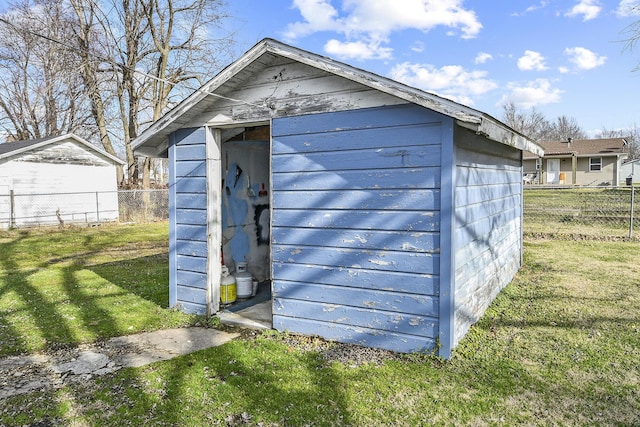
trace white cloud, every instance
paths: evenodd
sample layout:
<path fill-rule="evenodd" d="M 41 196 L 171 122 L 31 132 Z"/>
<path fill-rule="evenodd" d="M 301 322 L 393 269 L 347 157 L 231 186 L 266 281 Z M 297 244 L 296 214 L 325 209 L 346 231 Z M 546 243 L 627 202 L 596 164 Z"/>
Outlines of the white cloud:
<path fill-rule="evenodd" d="M 595 53 L 586 48 L 580 47 L 575 47 L 573 48 L 567 48 L 564 53 L 569 57 L 569 61 L 573 63 L 578 69 L 583 70 L 587 70 L 595 68 L 604 64 L 607 58 L 606 56 L 599 56 Z"/>
<path fill-rule="evenodd" d="M 478 70 L 468 71 L 462 67 L 454 65 L 437 68 L 429 64 L 414 64 L 406 62 L 396 65 L 391 71 L 391 77 L 396 80 L 421 89 L 433 92 L 439 95 L 467 105 L 473 104 L 473 96 L 481 95 L 498 87 L 496 82 L 486 78 L 487 72 Z"/>
<path fill-rule="evenodd" d="M 525 71 L 535 70 L 538 71 L 542 71 L 547 69 L 544 62 L 545 58 L 538 52 L 526 50 L 524 56 L 519 58 L 517 64 L 519 69 Z"/>
<path fill-rule="evenodd" d="M 412 51 L 420 53 L 424 51 L 425 50 L 425 46 L 423 42 L 419 41 L 416 41 L 411 47 L 411 49 Z"/>
<path fill-rule="evenodd" d="M 582 15 L 584 21 L 590 20 L 596 18 L 602 10 L 598 0 L 580 0 L 568 13 L 567 11 L 566 16 L 572 17 Z"/>
<path fill-rule="evenodd" d="M 532 5 L 526 8 L 524 12 L 515 12 L 511 13 L 511 16 L 524 16 L 525 14 L 534 12 L 537 10 L 545 8 L 548 4 L 548 0 L 541 0 L 540 3 Z"/>
<path fill-rule="evenodd" d="M 638 0 L 621 0 L 616 11 L 617 16 L 622 17 L 622 18 L 636 16 L 640 15 L 640 5 Z"/>
<path fill-rule="evenodd" d="M 440 26 L 450 29 L 452 34 L 458 34 L 463 38 L 473 38 L 481 31 L 482 25 L 474 11 L 463 7 L 462 0 L 403 0 L 400 8 L 397 0 L 293 0 L 293 7 L 299 10 L 304 20 L 289 24 L 283 35 L 285 39 L 292 40 L 318 32 L 329 31 L 344 35 L 346 39 L 344 46 L 360 42 L 369 45 L 388 41 L 389 36 L 392 32 L 410 29 L 426 32 Z M 333 4 L 342 5 L 340 10 Z"/>
<path fill-rule="evenodd" d="M 532 12 L 536 10 L 541 9 L 546 7 L 548 3 L 548 1 L 543 0 L 538 4 L 530 6 L 526 9 L 526 12 Z"/>
<path fill-rule="evenodd" d="M 343 26 L 337 18 L 338 13 L 328 0 L 294 0 L 293 6 L 299 10 L 305 22 L 297 22 L 288 25 L 288 28 L 284 35 L 287 39 L 293 39 L 311 34 L 318 31 L 326 31 L 331 30 L 336 31 Z"/>
<path fill-rule="evenodd" d="M 491 54 L 484 52 L 480 52 L 476 57 L 474 60 L 475 65 L 476 64 L 483 64 L 487 62 L 488 61 L 493 59 L 493 57 Z"/>
<path fill-rule="evenodd" d="M 497 104 L 499 106 L 504 105 L 509 102 L 514 102 L 515 105 L 522 108 L 531 108 L 540 105 L 559 102 L 563 91 L 552 87 L 550 82 L 546 79 L 538 79 L 523 84 L 521 83 L 512 82 L 507 85 L 508 91 Z"/>
<path fill-rule="evenodd" d="M 381 47 L 379 43 L 366 43 L 361 41 L 351 42 L 342 42 L 331 38 L 325 45 L 324 48 L 327 53 L 342 59 L 355 59 L 359 60 L 380 59 L 390 59 L 392 56 L 393 49 L 389 48 Z"/>

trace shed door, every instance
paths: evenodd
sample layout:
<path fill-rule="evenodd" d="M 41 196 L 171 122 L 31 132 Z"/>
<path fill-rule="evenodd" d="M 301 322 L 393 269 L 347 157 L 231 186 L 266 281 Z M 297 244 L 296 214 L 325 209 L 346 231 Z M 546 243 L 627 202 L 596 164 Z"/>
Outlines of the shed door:
<path fill-rule="evenodd" d="M 418 351 L 433 348 L 438 332 L 438 307 L 440 168 L 443 116 L 413 104 L 342 112 L 274 119 L 272 130 L 272 216 L 273 324 L 276 329 L 322 336 L 326 338 L 401 351 Z"/>
<path fill-rule="evenodd" d="M 559 184 L 560 163 L 560 159 L 547 159 L 547 184 Z"/>

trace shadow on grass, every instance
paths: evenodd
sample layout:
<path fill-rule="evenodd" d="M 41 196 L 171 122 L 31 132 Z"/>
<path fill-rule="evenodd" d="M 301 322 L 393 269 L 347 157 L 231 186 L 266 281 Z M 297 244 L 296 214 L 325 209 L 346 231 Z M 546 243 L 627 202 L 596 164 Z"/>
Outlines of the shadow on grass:
<path fill-rule="evenodd" d="M 48 250 L 41 250 L 51 238 L 39 240 L 40 235 L 25 231 L 17 231 L 0 243 L 0 300 L 2 304 L 0 312 L 0 356 L 37 352 L 62 346 L 74 346 L 80 343 L 130 333 L 124 329 L 116 316 L 117 311 L 112 311 L 108 303 L 115 300 L 127 305 L 127 296 L 135 293 L 133 283 L 143 275 L 151 276 L 151 268 L 146 269 L 141 266 L 166 264 L 166 254 L 130 260 L 123 263 L 116 262 L 95 268 L 112 279 L 120 276 L 131 277 L 130 281 L 120 281 L 119 285 L 130 284 L 120 288 L 107 284 L 104 280 L 86 276 L 92 272 L 85 264 L 86 259 L 105 250 L 107 244 L 94 244 L 92 236 L 82 236 L 77 246 L 71 246 L 74 253 L 55 258 L 45 255 L 42 259 L 24 260 L 25 255 L 49 254 Z M 70 387 L 61 401 L 52 393 L 52 400 L 48 404 L 54 414 L 64 413 L 81 405 L 83 394 L 74 387 Z M 155 290 L 148 298 L 166 306 L 168 297 L 159 296 Z M 148 286 L 156 277 L 151 277 L 139 286 Z M 41 413 L 41 402 L 34 409 L 34 413 Z M 0 424 L 8 420 L 1 418 L 6 414 L 0 411 Z M 58 415 L 44 415 L 50 420 Z M 135 289 L 139 295 L 145 293 L 139 289 Z M 74 230 L 64 230 L 71 235 Z M 28 424 L 34 419 L 25 419 Z"/>
<path fill-rule="evenodd" d="M 85 267 L 114 285 L 157 305 L 163 308 L 168 308 L 169 301 L 168 268 L 168 252 L 165 253 L 89 266 Z"/>
<path fill-rule="evenodd" d="M 0 297 L 11 301 L 11 308 L 0 313 L 0 322 L 8 326 L 2 330 L 0 354 L 23 352 L 30 348 L 29 340 L 17 327 L 16 322 L 32 322 L 46 345 L 62 341 L 68 341 L 73 334 L 66 320 L 59 312 L 59 305 L 69 302 L 65 299 L 57 300 L 47 297 L 38 287 L 33 285 L 31 277 L 47 265 L 45 261 L 35 268 L 29 269 L 23 269 L 19 267 L 14 255 L 15 250 L 23 244 L 23 240 L 29 236 L 28 232 L 20 232 L 16 238 L 1 245 L 2 253 L 0 264 L 4 272 L 0 279 Z M 15 320 L 9 320 L 9 316 Z"/>
<path fill-rule="evenodd" d="M 105 378 L 100 394 L 102 402 L 96 402 L 88 395 L 83 398 L 91 412 L 90 416 L 114 424 L 119 422 L 143 425 L 256 425 L 261 421 L 268 425 L 358 425 L 349 415 L 349 403 L 344 393 L 345 381 L 334 368 L 325 365 L 319 353 L 310 352 L 304 353 L 286 352 L 286 345 L 262 340 L 253 341 L 237 340 L 220 346 L 142 368 L 126 370 L 113 377 Z M 117 408 L 107 415 L 96 408 Z"/>

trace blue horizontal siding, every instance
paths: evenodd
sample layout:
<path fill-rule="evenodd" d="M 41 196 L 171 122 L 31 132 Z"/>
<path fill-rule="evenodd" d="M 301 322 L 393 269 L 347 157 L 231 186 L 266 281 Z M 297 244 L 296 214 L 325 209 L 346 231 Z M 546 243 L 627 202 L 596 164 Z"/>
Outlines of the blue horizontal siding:
<path fill-rule="evenodd" d="M 495 215 L 501 212 L 515 208 L 519 208 L 521 201 L 520 196 L 516 194 L 505 197 L 490 199 L 482 203 L 466 205 L 466 209 L 459 209 L 459 215 L 458 219 L 460 223 L 465 224 L 474 222 L 487 216 Z"/>
<path fill-rule="evenodd" d="M 478 144 L 476 135 L 466 134 L 456 145 L 456 156 L 457 160 L 455 202 L 456 209 L 455 248 L 455 342 L 459 341 L 473 323 L 477 321 L 498 293 L 512 278 L 520 265 L 521 225 L 522 170 L 519 159 L 521 155 L 517 149 L 488 141 Z M 479 152 L 481 146 L 485 151 Z"/>
<path fill-rule="evenodd" d="M 177 233 L 180 237 L 182 239 L 189 241 L 194 241 L 207 242 L 207 227 L 204 225 L 197 225 L 181 224 L 177 224 Z"/>
<path fill-rule="evenodd" d="M 206 159 L 206 149 L 203 143 L 198 145 L 178 146 L 176 150 L 176 161 L 186 161 L 199 160 Z"/>
<path fill-rule="evenodd" d="M 207 187 L 206 178 L 202 177 L 178 177 L 175 182 L 176 190 L 178 194 L 185 193 L 198 193 L 201 195 L 206 196 L 206 189 Z"/>
<path fill-rule="evenodd" d="M 368 309 L 339 304 L 329 304 L 274 297 L 274 314 L 286 313 L 287 317 L 330 322 L 337 325 L 341 324 L 378 330 L 384 332 L 392 332 L 427 337 L 432 337 L 436 335 L 438 322 L 436 318 L 420 315 L 407 314 L 403 310 L 397 311 L 391 311 Z"/>
<path fill-rule="evenodd" d="M 389 148 L 373 148 L 365 150 L 340 151 L 316 153 L 298 154 L 284 154 L 280 153 L 272 158 L 272 168 L 281 171 L 320 171 L 351 170 L 381 168 L 409 168 L 439 166 L 440 150 L 439 146 L 429 145 L 419 145 L 417 146 L 409 146 Z M 409 136 L 402 136 L 403 140 Z"/>
<path fill-rule="evenodd" d="M 440 224 L 440 214 L 436 211 L 395 211 L 347 210 L 334 210 L 318 209 L 314 210 L 302 209 L 278 209 L 273 211 L 272 222 L 275 230 L 281 223 L 283 226 L 294 225 L 298 227 L 344 229 L 395 231 L 396 230 L 421 231 L 438 231 Z"/>
<path fill-rule="evenodd" d="M 197 257 L 177 254 L 177 260 L 178 274 L 179 276 L 182 270 L 186 271 L 203 273 L 207 273 L 207 265 L 206 260 L 201 257 Z"/>
<path fill-rule="evenodd" d="M 345 341 L 357 340 L 368 345 L 405 351 L 433 348 L 438 331 L 440 191 L 440 164 L 443 117 L 417 106 L 405 105 L 289 118 L 274 119 L 272 130 L 272 245 L 274 305 L 274 327 L 302 333 L 311 333 Z M 375 334 L 396 342 L 380 343 Z M 318 325 L 315 330 L 309 331 L 312 324 Z"/>
<path fill-rule="evenodd" d="M 327 339 L 364 346 L 384 349 L 396 352 L 410 353 L 432 351 L 436 346 L 436 340 L 428 337 L 383 331 L 378 328 L 365 328 L 356 326 L 340 324 L 316 319 L 312 320 L 301 318 L 285 317 L 274 313 L 273 322 L 274 328 L 283 331 L 294 331 L 301 334 L 322 336 Z"/>
<path fill-rule="evenodd" d="M 475 240 L 487 242 L 489 234 L 508 233 L 514 232 L 507 225 L 518 217 L 520 210 L 517 208 L 512 208 L 467 224 L 462 227 L 458 227 L 455 232 L 456 246 L 458 248 Z"/>
<path fill-rule="evenodd" d="M 283 172 L 274 176 L 273 183 L 274 187 L 300 191 L 319 190 L 347 190 L 370 189 L 434 189 L 440 187 L 440 169 L 437 165 L 432 167 L 397 169 L 384 169 L 339 171 L 329 174 L 325 171 L 305 172 L 302 176 L 298 171 L 289 173 Z"/>
<path fill-rule="evenodd" d="M 206 194 L 182 193 L 178 193 L 176 197 L 176 207 L 183 209 L 191 209 L 201 211 L 206 211 L 206 202 L 207 198 Z"/>
<path fill-rule="evenodd" d="M 412 272 L 411 273 L 365 269 L 350 268 L 348 274 L 349 278 L 348 286 L 352 288 L 361 288 L 375 290 L 396 291 L 400 293 L 409 293 L 423 295 L 439 295 L 438 276 L 433 274 L 423 274 Z M 343 267 L 333 266 L 324 266 L 308 264 L 298 264 L 275 262 L 273 266 L 273 275 L 283 282 L 299 282 L 340 286 L 345 286 L 345 276 Z"/>
<path fill-rule="evenodd" d="M 387 127 L 383 124 L 372 128 L 356 128 L 349 130 L 341 129 L 335 132 L 314 133 L 312 138 L 305 134 L 301 135 L 288 135 L 286 144 L 281 143 L 278 139 L 274 140 L 274 151 L 283 154 L 295 154 L 321 152 L 341 151 L 368 150 L 373 146 L 380 148 L 405 147 L 409 145 L 406 140 L 397 137 L 398 133 L 414 134 L 421 134 L 420 145 L 440 145 L 442 137 L 440 123 L 430 123 L 413 125 Z M 344 144 L 345 140 L 349 140 L 349 144 Z"/>
<path fill-rule="evenodd" d="M 193 257 L 200 257 L 207 258 L 207 244 L 206 240 L 204 241 L 186 240 L 181 240 L 189 237 L 187 236 L 179 235 L 180 238 L 177 241 L 176 245 L 176 249 L 177 253 L 181 255 L 185 255 Z"/>
<path fill-rule="evenodd" d="M 350 300 L 344 301 L 345 284 L 336 285 L 314 284 L 306 282 L 298 282 L 278 281 L 273 288 L 273 295 L 277 298 L 316 302 L 326 304 L 341 305 L 370 310 L 383 310 L 438 318 L 438 296 L 403 294 L 397 291 L 386 291 L 357 288 L 349 289 Z"/>
<path fill-rule="evenodd" d="M 329 132 L 340 132 L 376 128 L 395 128 L 412 125 L 421 125 L 428 123 L 438 126 L 441 119 L 433 113 L 432 118 L 425 119 L 427 110 L 422 109 L 412 104 L 400 104 L 400 105 L 345 111 L 337 113 L 319 114 L 312 116 L 306 115 L 287 118 L 283 120 L 277 120 L 273 122 L 272 134 L 274 138 L 282 136 L 294 136 L 298 134 L 321 134 Z"/>
<path fill-rule="evenodd" d="M 181 311 L 187 314 L 207 315 L 206 314 L 206 306 L 204 306 L 200 304 L 192 304 L 187 302 L 181 301 L 178 306 L 181 310 Z"/>
<path fill-rule="evenodd" d="M 409 251 L 363 250 L 317 246 L 304 246 L 272 245 L 272 256 L 273 262 L 284 262 L 302 264 L 310 264 L 348 268 L 361 268 L 375 270 L 405 272 L 416 272 L 435 275 L 439 274 L 439 254 Z"/>
<path fill-rule="evenodd" d="M 179 224 L 202 225 L 206 225 L 207 213 L 206 209 L 176 209 L 175 215 L 176 215 L 178 225 Z"/>
<path fill-rule="evenodd" d="M 179 285 L 187 287 L 192 288 L 206 289 L 207 285 L 207 276 L 206 274 L 187 271 L 181 271 L 180 277 L 180 281 Z"/>
<path fill-rule="evenodd" d="M 206 177 L 206 159 L 191 161 L 181 161 L 176 164 L 176 175 L 183 177 Z"/>
<path fill-rule="evenodd" d="M 170 306 L 180 306 L 184 312 L 203 314 L 207 312 L 207 260 L 208 254 L 207 237 L 207 188 L 206 165 L 206 131 L 205 128 L 181 129 L 170 136 L 169 158 L 171 170 L 170 179 L 170 262 L 171 266 L 170 277 Z"/>
<path fill-rule="evenodd" d="M 426 210 L 438 210 L 440 202 L 439 191 L 434 189 L 424 190 L 387 189 L 383 190 L 376 190 L 326 191 L 301 192 L 297 191 L 274 191 L 273 198 L 273 203 L 281 209 L 303 209 L 307 210 L 326 209 L 382 210 L 413 210 L 417 207 L 422 207 Z"/>
<path fill-rule="evenodd" d="M 303 245 L 337 247 L 359 249 L 380 249 L 390 251 L 421 252 L 430 253 L 439 251 L 439 234 L 435 232 L 419 232 L 404 230 L 392 231 L 374 230 L 343 230 L 338 233 L 334 230 L 322 228 L 310 228 L 278 227 L 272 229 L 272 243 L 277 244 L 282 241 L 286 241 L 289 245 L 299 246 Z"/>
<path fill-rule="evenodd" d="M 511 196 L 520 192 L 520 182 L 511 182 L 513 183 L 501 184 L 465 185 L 461 184 L 456 187 L 455 198 L 455 202 L 456 206 L 463 206 L 480 203 L 483 203 L 489 200 Z"/>

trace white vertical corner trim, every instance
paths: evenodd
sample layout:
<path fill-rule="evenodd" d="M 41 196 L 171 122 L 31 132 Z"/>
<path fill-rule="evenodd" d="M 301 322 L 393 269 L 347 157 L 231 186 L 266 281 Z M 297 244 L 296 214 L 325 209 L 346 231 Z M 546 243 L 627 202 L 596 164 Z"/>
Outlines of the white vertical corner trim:
<path fill-rule="evenodd" d="M 169 308 L 175 308 L 177 304 L 177 273 L 178 269 L 177 264 L 177 226 L 176 187 L 176 151 L 177 143 L 175 134 L 172 134 L 168 137 L 172 140 L 168 147 L 169 167 L 169 256 Z"/>
<path fill-rule="evenodd" d="M 221 187 L 221 134 L 219 129 L 215 128 L 211 129 L 206 127 L 206 171 L 207 195 L 207 315 L 213 315 L 219 311 L 220 295 L 221 261 L 221 209 L 220 191 Z"/>
<path fill-rule="evenodd" d="M 273 117 L 269 121 L 269 167 L 268 184 L 269 224 L 269 253 L 268 257 L 269 261 L 268 274 L 269 283 L 271 284 L 271 291 L 273 296 L 273 273 L 274 263 L 272 247 L 273 247 L 273 209 L 274 205 L 273 200 Z M 272 312 L 276 311 L 273 306 L 276 299 L 272 298 Z"/>
<path fill-rule="evenodd" d="M 520 261 L 519 268 L 523 266 L 524 260 L 524 219 L 523 221 L 524 213 L 524 180 L 520 178 L 519 182 L 520 198 L 520 216 L 519 220 L 520 226 L 520 231 L 519 235 L 520 241 Z M 524 152 L 520 150 L 520 176 L 524 176 Z"/>

